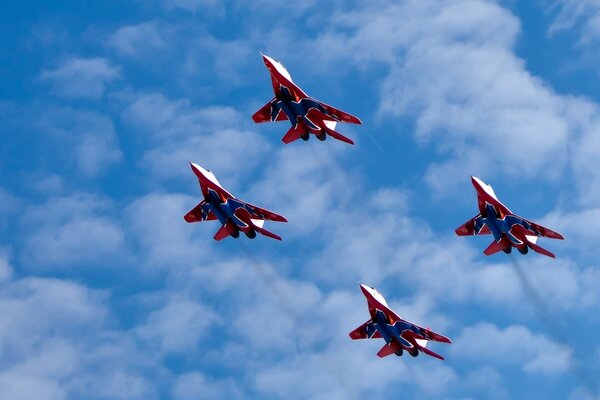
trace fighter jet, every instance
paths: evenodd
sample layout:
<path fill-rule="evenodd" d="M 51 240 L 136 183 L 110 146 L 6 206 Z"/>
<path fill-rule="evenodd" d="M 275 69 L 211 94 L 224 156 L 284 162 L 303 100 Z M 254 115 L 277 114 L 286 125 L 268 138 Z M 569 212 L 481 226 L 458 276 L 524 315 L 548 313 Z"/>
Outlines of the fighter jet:
<path fill-rule="evenodd" d="M 306 141 L 312 132 L 321 142 L 329 135 L 334 138 L 350 144 L 355 144 L 352 140 L 342 135 L 334 130 L 338 122 L 361 124 L 360 119 L 310 97 L 295 84 L 286 68 L 279 62 L 261 53 L 264 62 L 270 73 L 275 97 L 255 113 L 251 118 L 257 123 L 289 120 L 292 126 L 281 140 L 287 144 L 301 138 Z"/>
<path fill-rule="evenodd" d="M 529 247 L 536 252 L 554 258 L 554 254 L 536 244 L 537 237 L 544 237 L 563 240 L 564 238 L 561 234 L 518 216 L 514 214 L 503 204 L 499 201 L 491 186 L 476 177 L 471 176 L 471 181 L 477 192 L 478 205 L 480 213 L 456 229 L 456 234 L 460 236 L 492 234 L 495 240 L 483 251 L 488 256 L 501 250 L 508 254 L 514 246 L 521 254 L 528 254 Z"/>
<path fill-rule="evenodd" d="M 218 241 L 230 236 L 238 238 L 241 230 L 249 239 L 255 238 L 257 232 L 274 239 L 281 240 L 281 237 L 263 228 L 264 220 L 283 222 L 288 222 L 283 216 L 245 202 L 236 198 L 222 187 L 212 172 L 194 163 L 190 163 L 193 172 L 197 176 L 204 199 L 195 207 L 184 216 L 185 221 L 189 223 L 203 221 L 218 220 L 222 225 L 213 238 Z"/>
<path fill-rule="evenodd" d="M 406 321 L 390 310 L 385 299 L 377 290 L 364 284 L 360 284 L 361 291 L 366 297 L 371 319 L 349 333 L 350 339 L 383 338 L 386 343 L 379 351 L 377 355 L 381 358 L 394 354 L 401 357 L 405 349 L 411 356 L 416 357 L 421 352 L 439 359 L 444 360 L 444 357 L 426 348 L 427 342 L 431 341 L 448 343 L 452 343 L 450 339 L 444 336 L 427 329 Z"/>

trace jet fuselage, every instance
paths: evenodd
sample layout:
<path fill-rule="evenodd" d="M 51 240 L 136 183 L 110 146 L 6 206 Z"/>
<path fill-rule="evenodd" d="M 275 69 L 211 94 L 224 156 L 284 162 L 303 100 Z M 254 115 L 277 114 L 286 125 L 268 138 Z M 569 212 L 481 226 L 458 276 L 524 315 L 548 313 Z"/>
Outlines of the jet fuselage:
<path fill-rule="evenodd" d="M 394 324 L 390 324 L 388 318 L 382 310 L 376 310 L 376 318 L 373 322 L 373 325 L 377 331 L 381 334 L 382 338 L 389 344 L 395 339 L 401 346 L 408 349 L 411 349 L 415 346 L 410 342 L 402 337 L 402 333 L 408 329 L 416 334 L 421 335 L 423 334 L 413 325 L 404 321 L 398 321 Z"/>
<path fill-rule="evenodd" d="M 223 225 L 230 221 L 234 223 L 238 229 L 243 230 L 248 228 L 248 224 L 238 217 L 239 211 L 237 210 L 243 209 L 245 210 L 241 203 L 232 198 L 228 199 L 224 202 L 218 194 L 213 190 L 209 188 L 208 190 L 208 194 L 205 198 L 206 203 L 203 207 L 208 214 L 211 210 L 219 221 Z"/>

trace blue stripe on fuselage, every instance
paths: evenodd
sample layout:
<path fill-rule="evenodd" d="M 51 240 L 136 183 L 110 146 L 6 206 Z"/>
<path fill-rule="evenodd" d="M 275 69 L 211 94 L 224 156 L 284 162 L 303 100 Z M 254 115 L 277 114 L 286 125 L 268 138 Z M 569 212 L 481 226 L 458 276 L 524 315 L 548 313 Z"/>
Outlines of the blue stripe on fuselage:
<path fill-rule="evenodd" d="M 223 203 L 217 192 L 211 189 L 208 189 L 208 195 L 206 199 L 206 204 L 202 207 L 204 207 L 213 212 L 219 221 L 224 224 L 229 220 L 233 221 L 236 226 L 240 228 L 246 228 L 248 225 L 239 219 L 235 214 L 235 213 L 240 207 L 249 211 L 245 204 L 233 198 L 229 198 Z"/>
<path fill-rule="evenodd" d="M 402 337 L 402 333 L 408 330 L 420 336 L 426 337 L 426 334 L 418 327 L 406 321 L 396 321 L 393 325 L 389 323 L 388 319 L 384 312 L 377 310 L 376 313 L 376 322 L 374 322 L 374 326 L 380 333 L 388 345 L 394 337 L 404 348 L 410 348 L 414 347 L 413 344 Z"/>
<path fill-rule="evenodd" d="M 490 230 L 496 241 L 500 240 L 503 234 L 505 234 L 513 244 L 522 244 L 523 242 L 515 237 L 511 232 L 514 225 L 519 225 L 526 229 L 531 231 L 540 236 L 540 234 L 526 221 L 514 215 L 508 215 L 503 218 L 497 217 L 498 213 L 492 204 L 486 203 L 486 217 L 481 216 L 481 222 L 475 221 L 476 228 L 479 222 L 480 223 L 486 224 Z"/>
<path fill-rule="evenodd" d="M 320 130 L 321 128 L 309 119 L 307 115 L 310 109 L 314 108 L 336 121 L 338 119 L 334 117 L 318 102 L 309 98 L 303 98 L 298 101 L 295 100 L 288 88 L 284 86 L 280 86 L 281 97 L 272 102 L 271 117 L 273 120 L 279 111 L 279 110 L 283 110 L 292 124 L 293 126 L 299 118 L 312 130 Z"/>

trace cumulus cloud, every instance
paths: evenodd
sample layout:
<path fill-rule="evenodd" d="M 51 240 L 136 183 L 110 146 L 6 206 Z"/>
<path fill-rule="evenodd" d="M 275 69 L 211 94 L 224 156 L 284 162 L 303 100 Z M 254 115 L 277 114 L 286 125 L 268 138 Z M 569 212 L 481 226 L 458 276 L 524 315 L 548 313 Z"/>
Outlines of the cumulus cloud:
<path fill-rule="evenodd" d="M 205 108 L 195 107 L 187 100 L 171 100 L 160 94 L 140 95 L 127 107 L 122 116 L 123 122 L 150 141 L 151 145 L 144 155 L 143 164 L 150 169 L 154 177 L 162 179 L 184 176 L 188 179 L 195 179 L 189 171 L 189 161 L 195 162 L 213 171 L 223 184 L 231 180 L 231 176 L 236 178 L 252 170 L 269 151 L 270 146 L 262 136 L 245 128 L 242 115 L 231 107 L 210 106 Z"/>
<path fill-rule="evenodd" d="M 135 25 L 123 26 L 110 35 L 108 39 L 108 45 L 116 50 L 120 53 L 127 56 L 132 57 L 143 54 L 152 54 L 165 48 L 170 38 L 169 31 L 164 29 L 162 25 L 155 21 L 151 21 Z"/>
<path fill-rule="evenodd" d="M 33 270 L 52 268 L 69 268 L 74 266 L 91 265 L 103 265 L 107 268 L 111 267 L 113 263 L 107 263 L 108 258 L 113 261 L 124 256 L 124 235 L 120 224 L 110 213 L 112 205 L 109 200 L 91 195 L 85 194 L 77 194 L 67 197 L 52 198 L 42 204 L 29 205 L 24 211 L 21 222 L 21 227 L 25 233 L 24 248 L 21 256 L 27 268 Z"/>
<path fill-rule="evenodd" d="M 73 98 L 83 98 L 98 99 L 102 97 L 108 84 L 121 76 L 121 71 L 119 67 L 112 66 L 106 58 L 72 58 L 67 60 L 55 69 L 48 69 L 43 71 L 41 75 L 42 80 L 51 82 L 55 94 L 62 97 Z"/>
<path fill-rule="evenodd" d="M 107 168 L 119 162 L 122 158 L 122 152 L 118 144 L 113 122 L 106 116 L 96 112 L 84 111 L 67 108 L 49 106 L 34 109 L 36 114 L 29 117 L 30 110 L 23 111 L 24 118 L 31 118 L 27 122 L 40 137 L 35 139 L 40 145 L 38 155 L 43 155 L 44 160 L 57 158 L 61 161 L 52 164 L 58 166 L 58 171 L 44 171 L 45 173 L 54 172 L 63 172 L 59 167 L 74 166 L 78 172 L 88 177 L 95 177 L 105 172 Z M 41 162 L 33 158 L 30 162 Z"/>
<path fill-rule="evenodd" d="M 233 380 L 221 381 L 212 381 L 200 372 L 192 372 L 180 375 L 174 383 L 171 390 L 171 395 L 174 400 L 209 400 L 221 398 L 234 399 L 240 399 L 244 397 Z"/>
<path fill-rule="evenodd" d="M 185 299 L 173 299 L 160 309 L 149 314 L 146 324 L 136 328 L 136 332 L 139 337 L 149 342 L 151 346 L 158 348 L 161 353 L 177 353 L 184 354 L 196 351 L 198 344 L 200 338 L 205 335 L 208 329 L 214 329 L 216 320 L 216 315 L 205 307 L 201 305 Z"/>
<path fill-rule="evenodd" d="M 451 350 L 455 357 L 460 358 L 484 360 L 495 365 L 513 365 L 520 366 L 524 372 L 551 375 L 559 374 L 571 367 L 571 350 L 567 347 L 559 344 L 541 334 L 532 333 L 529 329 L 523 326 L 515 325 L 509 326 L 503 329 L 489 323 L 483 322 L 476 325 L 464 328 L 460 335 L 455 340 Z"/>

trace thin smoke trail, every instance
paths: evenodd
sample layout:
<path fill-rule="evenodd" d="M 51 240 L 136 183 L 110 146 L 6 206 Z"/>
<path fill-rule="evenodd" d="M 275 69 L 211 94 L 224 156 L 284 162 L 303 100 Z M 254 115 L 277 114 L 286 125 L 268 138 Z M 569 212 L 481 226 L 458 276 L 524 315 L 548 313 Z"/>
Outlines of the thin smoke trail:
<path fill-rule="evenodd" d="M 391 167 L 392 166 L 392 162 L 390 158 L 389 158 L 384 150 L 379 143 L 371 133 L 371 132 L 367 130 L 368 135 L 379 150 L 384 158 L 388 163 Z"/>
<path fill-rule="evenodd" d="M 510 263 L 519 279 L 526 295 L 534 306 L 537 313 L 538 317 L 544 328 L 552 337 L 570 350 L 570 359 L 571 369 L 573 373 L 587 388 L 593 396 L 597 393 L 597 385 L 592 377 L 591 378 L 576 356 L 574 348 L 570 344 L 570 342 L 565 334 L 562 326 L 558 321 L 554 319 L 546 304 L 524 272 L 519 263 L 512 254 L 509 254 Z"/>
<path fill-rule="evenodd" d="M 264 266 L 246 246 L 242 240 L 236 240 L 245 255 L 249 260 L 254 270 L 260 278 L 264 286 L 268 287 L 277 298 L 277 304 L 285 314 L 291 317 L 296 331 L 300 331 L 303 325 L 301 317 L 291 304 L 287 295 L 281 289 L 277 283 L 278 277 L 274 273 Z M 321 365 L 325 367 L 325 370 L 336 384 L 346 399 L 359 399 L 355 393 L 349 393 L 347 389 L 347 384 L 341 375 L 337 365 L 331 363 L 327 356 L 320 353 L 313 354 L 321 360 Z"/>

